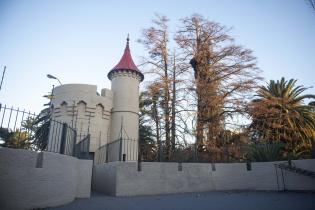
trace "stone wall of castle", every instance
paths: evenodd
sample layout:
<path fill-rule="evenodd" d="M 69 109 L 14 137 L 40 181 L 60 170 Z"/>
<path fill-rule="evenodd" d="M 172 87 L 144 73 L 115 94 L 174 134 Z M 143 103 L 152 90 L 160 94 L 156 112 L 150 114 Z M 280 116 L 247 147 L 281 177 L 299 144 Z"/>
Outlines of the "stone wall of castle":
<path fill-rule="evenodd" d="M 133 154 L 138 153 L 139 124 L 139 85 L 141 78 L 138 74 L 133 71 L 117 71 L 112 73 L 111 80 L 111 89 L 114 95 L 113 102 L 113 106 L 111 120 L 111 142 L 114 142 L 120 138 L 124 139 L 122 146 L 121 155 L 125 155 L 127 161 L 136 161 L 138 158 L 138 156 Z M 114 156 L 109 158 L 109 161 L 115 161 L 120 158 L 115 153 Z"/>
<path fill-rule="evenodd" d="M 97 86 L 84 84 L 68 84 L 59 86 L 54 89 L 54 93 L 55 97 L 52 101 L 53 107 L 53 112 L 52 116 L 54 120 L 67 123 L 68 125 L 77 130 L 77 143 L 89 133 L 90 135 L 90 152 L 94 152 L 101 146 L 109 142 L 110 140 L 110 133 L 111 111 L 113 104 L 113 94 L 111 90 L 106 89 L 102 89 L 101 94 L 97 94 Z"/>

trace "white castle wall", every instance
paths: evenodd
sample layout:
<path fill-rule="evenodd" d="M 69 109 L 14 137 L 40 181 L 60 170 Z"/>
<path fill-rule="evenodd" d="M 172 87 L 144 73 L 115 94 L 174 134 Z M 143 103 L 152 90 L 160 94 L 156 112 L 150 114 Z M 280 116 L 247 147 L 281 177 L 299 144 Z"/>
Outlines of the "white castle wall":
<path fill-rule="evenodd" d="M 161 194 L 209 191 L 218 190 L 269 190 L 273 191 L 290 190 L 304 190 L 315 191 L 315 179 L 311 177 L 305 176 L 287 171 L 283 171 L 283 177 L 280 169 L 276 169 L 274 164 L 278 164 L 282 162 L 266 162 L 252 163 L 252 170 L 246 170 L 246 163 L 221 163 L 215 164 L 215 170 L 213 170 L 213 165 L 206 163 L 182 163 L 182 170 L 179 170 L 178 163 L 162 162 L 142 162 L 142 171 L 138 171 L 138 167 L 136 162 L 113 162 L 111 163 L 101 164 L 93 166 L 93 171 L 92 188 L 97 191 L 116 196 L 156 195 Z M 292 161 L 295 166 L 306 170 L 315 171 L 315 159 L 297 160 Z"/>
<path fill-rule="evenodd" d="M 39 209 L 62 205 L 72 202 L 76 198 L 90 198 L 92 167 L 93 164 L 91 160 L 79 160 L 73 157 L 49 152 L 38 153 L 34 151 L 17 149 L 4 148 L 0 148 L 0 210 Z"/>
<path fill-rule="evenodd" d="M 114 95 L 113 100 L 113 107 L 111 119 L 111 142 L 115 141 L 120 138 L 121 134 L 123 139 L 129 139 L 136 140 L 129 144 L 128 147 L 123 144 L 122 149 L 122 154 L 126 154 L 126 160 L 137 160 L 137 156 L 131 154 L 138 151 L 139 123 L 139 87 L 140 79 L 139 75 L 133 72 L 122 71 L 112 72 L 112 84 L 111 89 Z M 118 156 L 114 153 L 112 159 L 110 156 L 110 161 L 116 160 Z"/>
<path fill-rule="evenodd" d="M 77 130 L 77 140 L 79 141 L 89 133 L 91 138 L 90 147 L 90 152 L 94 152 L 101 146 L 109 142 L 110 132 L 110 127 L 111 111 L 113 103 L 113 92 L 107 89 L 102 89 L 101 95 L 97 95 L 97 86 L 84 84 L 66 84 L 56 87 L 54 90 L 55 99 L 52 100 L 53 107 L 53 119 L 62 122 L 66 122 L 73 128 Z"/>

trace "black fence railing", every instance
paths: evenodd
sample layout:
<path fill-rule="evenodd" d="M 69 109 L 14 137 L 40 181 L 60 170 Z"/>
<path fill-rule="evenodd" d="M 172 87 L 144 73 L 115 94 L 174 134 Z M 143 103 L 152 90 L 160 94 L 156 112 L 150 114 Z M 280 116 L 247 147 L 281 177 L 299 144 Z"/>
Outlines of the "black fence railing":
<path fill-rule="evenodd" d="M 12 107 L 8 107 L 5 105 L 3 106 L 0 102 L 0 115 L 1 121 L 0 128 L 8 128 L 13 131 L 23 128 L 27 129 L 27 125 L 26 123 L 31 119 L 35 118 L 36 116 L 36 114 L 29 111 L 22 110 L 18 109 L 20 108 L 14 109 L 12 105 Z"/>
<path fill-rule="evenodd" d="M 75 148 L 77 139 L 77 135 L 76 130 L 72 128 L 66 123 L 60 122 L 53 119 L 50 119 L 49 131 L 48 140 L 46 151 L 58 153 L 67 155 L 71 156 L 75 156 Z"/>
<path fill-rule="evenodd" d="M 32 143 L 34 137 L 35 131 L 33 128 L 32 123 L 36 117 L 36 114 L 22 109 L 12 107 L 8 107 L 5 105 L 0 104 L 0 134 L 1 146 L 16 148 L 32 149 L 36 149 Z"/>
<path fill-rule="evenodd" d="M 84 159 L 89 159 L 89 154 L 90 136 L 89 134 L 81 140 L 77 138 L 77 131 L 66 123 L 47 118 L 46 121 L 38 123 L 38 117 L 35 113 L 11 107 L 3 106 L 0 103 L 0 146 L 5 147 L 24 149 L 28 149 L 38 151 L 45 151 L 57 153 Z"/>
<path fill-rule="evenodd" d="M 75 156 L 80 159 L 91 159 L 91 158 L 89 154 L 90 142 L 90 134 L 88 134 L 88 135 L 75 145 L 74 149 L 75 153 L 74 156 Z"/>
<path fill-rule="evenodd" d="M 90 134 L 87 134 L 84 138 L 80 140 L 77 136 L 77 132 L 74 128 L 70 127 L 67 123 L 63 123 L 52 119 L 50 119 L 49 134 L 47 147 L 46 151 L 58 153 L 76 157 L 80 159 L 92 159 L 89 157 L 90 139 Z"/>
<path fill-rule="evenodd" d="M 134 161 L 138 160 L 138 146 L 139 148 L 138 141 L 135 139 L 118 139 L 114 141 L 104 145 L 99 148 L 95 153 L 95 164 L 99 164 L 116 161 Z"/>

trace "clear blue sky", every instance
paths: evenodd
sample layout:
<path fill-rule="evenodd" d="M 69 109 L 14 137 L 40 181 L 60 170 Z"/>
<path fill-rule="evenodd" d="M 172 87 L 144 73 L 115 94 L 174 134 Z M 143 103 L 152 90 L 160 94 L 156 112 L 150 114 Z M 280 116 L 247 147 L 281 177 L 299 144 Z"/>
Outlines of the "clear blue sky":
<path fill-rule="evenodd" d="M 53 84 L 58 85 L 57 81 L 46 78 L 46 74 L 50 73 L 56 76 L 64 83 L 84 83 L 97 85 L 99 90 L 104 87 L 110 88 L 110 84 L 106 76 L 108 72 L 119 60 L 123 52 L 127 33 L 131 36 L 131 48 L 135 63 L 139 63 L 139 57 L 144 55 L 142 46 L 135 41 L 140 37 L 142 28 L 150 26 L 150 22 L 156 12 L 166 15 L 171 19 L 172 30 L 174 31 L 179 19 L 197 13 L 227 26 L 233 26 L 232 34 L 235 38 L 237 43 L 253 50 L 255 55 L 258 59 L 258 65 L 263 71 L 263 75 L 266 80 L 273 79 L 278 79 L 282 76 L 297 79 L 306 86 L 313 86 L 315 77 L 315 11 L 303 0 L 215 0 L 187 0 L 123 1 L 119 0 L 111 1 L 105 1 L 53 0 L 49 1 L 35 0 L 21 1 L 11 0 L 0 0 L 0 73 L 6 64 L 7 70 L 0 95 L 0 102 L 11 106 L 29 109 L 38 112 L 47 101 L 43 96 L 50 90 Z M 315 93 L 314 88 L 308 93 Z"/>

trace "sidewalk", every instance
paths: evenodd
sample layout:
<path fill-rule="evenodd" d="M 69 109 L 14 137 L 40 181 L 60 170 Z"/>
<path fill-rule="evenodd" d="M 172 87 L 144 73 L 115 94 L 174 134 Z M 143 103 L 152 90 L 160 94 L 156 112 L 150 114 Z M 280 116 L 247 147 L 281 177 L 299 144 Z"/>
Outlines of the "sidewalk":
<path fill-rule="evenodd" d="M 124 197 L 112 197 L 97 193 L 92 193 L 91 199 L 79 199 L 70 204 L 56 208 L 48 208 L 52 210 L 213 210 L 292 210 L 315 210 L 315 193 L 283 192 L 206 192 L 204 193 L 191 193 L 170 195 L 150 196 Z"/>

